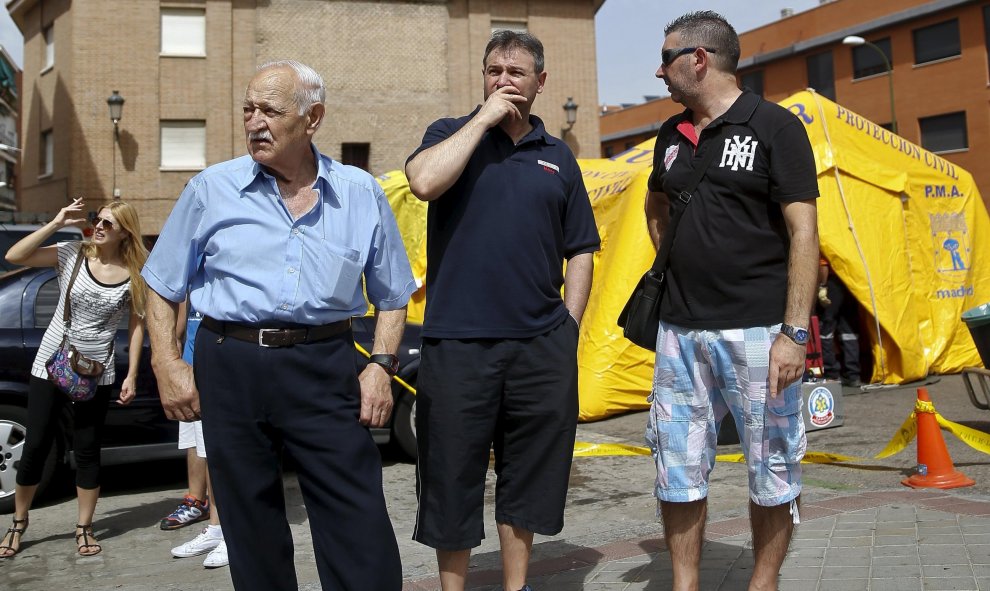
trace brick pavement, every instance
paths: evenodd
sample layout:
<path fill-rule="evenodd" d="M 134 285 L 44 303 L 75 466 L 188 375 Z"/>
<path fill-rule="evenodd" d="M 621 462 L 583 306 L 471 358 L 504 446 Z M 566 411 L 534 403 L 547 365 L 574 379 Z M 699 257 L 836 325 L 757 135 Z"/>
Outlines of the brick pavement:
<path fill-rule="evenodd" d="M 990 590 L 990 500 L 961 491 L 893 489 L 885 491 L 821 498 L 804 502 L 801 509 L 802 523 L 797 528 L 780 576 L 779 591 Z M 579 548 L 559 557 L 533 560 L 530 581 L 536 591 L 657 591 L 671 588 L 671 566 L 660 531 L 655 537 L 637 536 L 596 547 Z M 745 591 L 754 565 L 747 517 L 715 518 L 708 523 L 701 567 L 702 590 Z M 471 570 L 468 588 L 478 591 L 500 591 L 500 570 Z M 426 591 L 440 588 L 436 577 L 407 581 L 403 591 Z"/>

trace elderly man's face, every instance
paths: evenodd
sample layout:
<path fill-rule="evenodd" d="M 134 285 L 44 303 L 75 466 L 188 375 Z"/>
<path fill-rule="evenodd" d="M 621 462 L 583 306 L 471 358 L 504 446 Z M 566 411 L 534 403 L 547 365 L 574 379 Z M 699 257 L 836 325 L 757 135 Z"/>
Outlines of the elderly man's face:
<path fill-rule="evenodd" d="M 244 123 L 248 151 L 254 160 L 264 165 L 278 167 L 282 159 L 292 158 L 302 150 L 308 150 L 311 136 L 308 125 L 308 111 L 301 115 L 295 100 L 296 74 L 290 67 L 266 69 L 257 73 L 249 84 L 245 96 L 243 111 Z"/>

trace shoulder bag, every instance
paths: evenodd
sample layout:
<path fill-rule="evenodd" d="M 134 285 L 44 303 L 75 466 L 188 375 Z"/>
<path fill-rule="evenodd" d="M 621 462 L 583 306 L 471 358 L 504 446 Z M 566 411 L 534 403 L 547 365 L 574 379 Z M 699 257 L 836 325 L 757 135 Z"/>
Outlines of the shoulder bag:
<path fill-rule="evenodd" d="M 652 267 L 643 275 L 620 314 L 617 323 L 623 330 L 624 336 L 638 346 L 652 351 L 656 350 L 660 318 L 660 305 L 666 287 L 665 273 L 676 229 L 683 214 L 692 199 L 692 195 L 715 156 L 720 150 L 721 133 L 708 142 L 708 149 L 700 164 L 695 168 L 691 177 L 685 188 L 676 196 L 684 205 L 674 211 L 665 232 Z"/>
<path fill-rule="evenodd" d="M 94 398 L 99 380 L 105 370 L 105 364 L 110 362 L 113 350 L 113 340 L 109 345 L 106 359 L 102 363 L 84 356 L 68 341 L 71 318 L 71 290 L 83 260 L 84 254 L 80 248 L 68 283 L 63 310 L 63 337 L 62 342 L 45 365 L 50 380 L 74 402 L 85 401 Z"/>

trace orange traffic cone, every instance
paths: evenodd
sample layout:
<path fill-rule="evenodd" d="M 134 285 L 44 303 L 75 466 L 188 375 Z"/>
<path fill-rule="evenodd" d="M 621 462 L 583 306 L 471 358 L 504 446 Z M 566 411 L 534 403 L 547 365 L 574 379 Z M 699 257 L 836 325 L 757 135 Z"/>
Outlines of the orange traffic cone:
<path fill-rule="evenodd" d="M 925 388 L 919 388 L 915 410 L 917 429 L 917 454 L 918 460 L 917 473 L 903 480 L 902 485 L 918 488 L 926 487 L 948 489 L 975 485 L 974 481 L 955 469 L 940 430 L 935 414 L 934 407 Z"/>

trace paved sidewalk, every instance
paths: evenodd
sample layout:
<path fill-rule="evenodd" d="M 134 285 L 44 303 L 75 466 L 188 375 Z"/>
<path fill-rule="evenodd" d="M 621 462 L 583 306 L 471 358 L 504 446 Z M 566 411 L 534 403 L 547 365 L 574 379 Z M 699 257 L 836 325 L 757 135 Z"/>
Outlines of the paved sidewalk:
<path fill-rule="evenodd" d="M 952 491 L 899 489 L 812 500 L 802 504 L 801 519 L 780 575 L 779 591 L 868 591 L 961 590 L 990 591 L 990 499 Z M 598 591 L 667 590 L 671 584 L 670 561 L 661 535 L 638 536 L 601 546 L 579 548 L 562 556 L 541 560 L 536 556 L 530 568 L 530 583 L 536 591 Z M 737 591 L 746 589 L 753 566 L 748 518 L 736 517 L 708 522 L 701 567 L 701 590 Z M 482 591 L 500 591 L 501 573 L 497 570 L 471 570 L 467 588 Z M 439 589 L 438 580 L 434 577 L 406 582 L 403 591 L 421 591 Z"/>

